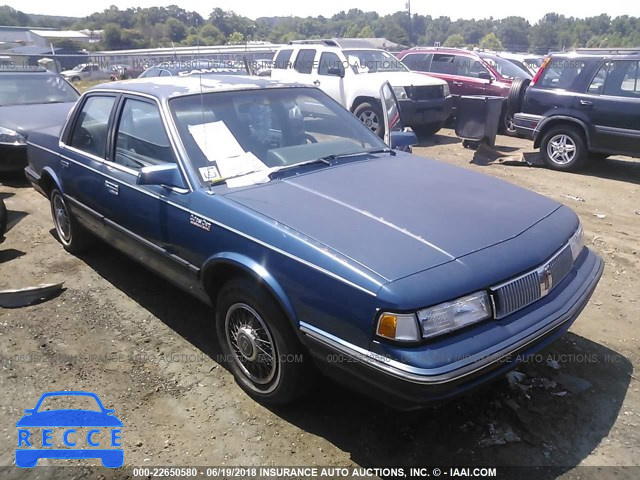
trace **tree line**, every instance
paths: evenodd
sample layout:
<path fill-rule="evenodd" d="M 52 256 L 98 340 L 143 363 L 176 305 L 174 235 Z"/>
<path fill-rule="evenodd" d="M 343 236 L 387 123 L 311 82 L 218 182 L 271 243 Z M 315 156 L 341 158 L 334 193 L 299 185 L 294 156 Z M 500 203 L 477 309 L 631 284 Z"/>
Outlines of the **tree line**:
<path fill-rule="evenodd" d="M 132 8 L 121 10 L 114 6 L 81 19 L 76 18 L 29 15 L 6 6 L 0 8 L 0 25 L 18 25 L 76 29 L 103 30 L 103 41 L 90 47 L 94 49 L 123 49 L 165 47 L 183 45 L 212 45 L 235 44 L 258 40 L 284 44 L 292 40 L 338 37 L 383 37 L 405 46 L 439 44 L 456 47 L 480 46 L 484 48 L 543 53 L 553 50 L 576 47 L 640 47 L 640 18 L 625 16 L 612 18 L 606 14 L 582 19 L 550 13 L 534 24 L 521 17 L 513 16 L 502 19 L 452 20 L 448 17 L 436 17 L 415 14 L 410 17 L 404 10 L 385 16 L 356 9 L 342 11 L 330 17 L 262 17 L 255 20 L 216 7 L 207 18 L 174 5 L 166 7 Z"/>

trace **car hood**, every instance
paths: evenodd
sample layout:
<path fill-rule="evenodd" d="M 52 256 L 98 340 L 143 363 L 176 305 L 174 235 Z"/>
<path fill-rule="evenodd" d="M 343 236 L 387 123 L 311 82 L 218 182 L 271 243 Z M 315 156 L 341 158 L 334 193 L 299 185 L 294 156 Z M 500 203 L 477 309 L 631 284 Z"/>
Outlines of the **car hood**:
<path fill-rule="evenodd" d="M 65 427 L 69 426 L 78 427 L 122 427 L 122 422 L 114 415 L 109 415 L 101 412 L 88 410 L 50 410 L 23 416 L 16 424 L 17 427 L 42 427 L 46 426 L 55 427 Z"/>
<path fill-rule="evenodd" d="M 422 74 L 414 72 L 377 72 L 373 73 L 367 73 L 359 74 L 359 76 L 363 76 L 367 79 L 381 84 L 387 80 L 393 86 L 419 86 L 442 85 L 446 84 L 446 81 L 438 78 L 432 77 L 427 74 Z"/>
<path fill-rule="evenodd" d="M 76 102 L 70 102 L 68 103 L 56 103 L 25 105 L 17 105 L 0 107 L 0 126 L 14 130 L 26 137 L 30 131 L 37 130 L 64 124 L 67 115 Z"/>
<path fill-rule="evenodd" d="M 458 258 L 514 238 L 557 210 L 560 203 L 495 178 L 433 160 L 401 153 L 394 156 L 371 156 L 366 160 L 354 161 L 242 190 L 233 190 L 226 194 L 228 198 L 299 232 L 327 246 L 389 281 L 394 280 L 453 261 Z"/>

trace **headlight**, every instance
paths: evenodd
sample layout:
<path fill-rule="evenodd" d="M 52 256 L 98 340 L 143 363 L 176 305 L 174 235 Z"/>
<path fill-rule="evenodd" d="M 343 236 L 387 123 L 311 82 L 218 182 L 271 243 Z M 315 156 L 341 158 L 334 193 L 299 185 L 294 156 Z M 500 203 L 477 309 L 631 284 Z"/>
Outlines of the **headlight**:
<path fill-rule="evenodd" d="M 469 325 L 486 319 L 491 316 L 491 308 L 489 302 L 489 297 L 486 292 L 482 291 L 456 299 L 453 301 L 447 302 L 421 310 L 417 312 L 418 319 L 422 328 L 422 334 L 423 338 L 428 338 L 440 335 Z"/>
<path fill-rule="evenodd" d="M 26 145 L 26 140 L 24 136 L 13 130 L 4 127 L 0 127 L 0 144 L 9 145 Z"/>
<path fill-rule="evenodd" d="M 584 238 L 584 234 L 582 225 L 580 224 L 574 235 L 570 238 L 569 243 L 571 250 L 574 262 L 577 258 L 581 252 L 585 245 Z"/>
<path fill-rule="evenodd" d="M 397 341 L 410 342 L 420 341 L 420 337 L 417 320 L 415 314 L 398 314 L 383 312 L 379 317 L 376 330 L 376 334 L 381 337 Z"/>
<path fill-rule="evenodd" d="M 407 91 L 406 91 L 405 87 L 397 86 L 396 87 L 392 87 L 395 95 L 397 99 L 407 99 L 408 97 Z"/>
<path fill-rule="evenodd" d="M 444 97 L 447 97 L 451 95 L 450 91 L 450 87 L 449 87 L 448 83 L 445 83 L 444 87 L 443 85 L 443 91 Z"/>

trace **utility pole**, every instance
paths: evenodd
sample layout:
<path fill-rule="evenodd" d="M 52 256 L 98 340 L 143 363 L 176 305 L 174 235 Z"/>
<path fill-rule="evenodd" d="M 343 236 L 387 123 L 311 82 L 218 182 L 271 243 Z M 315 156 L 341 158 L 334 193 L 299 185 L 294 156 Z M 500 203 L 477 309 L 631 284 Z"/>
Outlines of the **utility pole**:
<path fill-rule="evenodd" d="M 409 28 L 408 33 L 409 43 L 413 43 L 412 41 L 413 35 L 412 28 L 412 24 L 411 9 L 410 0 L 407 0 L 406 4 L 407 12 L 408 10 L 409 24 Z"/>

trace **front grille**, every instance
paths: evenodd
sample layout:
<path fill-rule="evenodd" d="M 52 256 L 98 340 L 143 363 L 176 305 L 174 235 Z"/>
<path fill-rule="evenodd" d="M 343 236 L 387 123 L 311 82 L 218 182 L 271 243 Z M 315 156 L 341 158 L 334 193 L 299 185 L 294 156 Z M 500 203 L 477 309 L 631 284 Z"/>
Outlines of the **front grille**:
<path fill-rule="evenodd" d="M 563 280 L 573 267 L 573 258 L 570 246 L 566 245 L 549 260 L 536 269 L 512 280 L 491 289 L 495 307 L 495 318 L 499 319 L 507 316 L 531 304 L 546 295 Z"/>
<path fill-rule="evenodd" d="M 408 88 L 408 96 L 413 100 L 431 100 L 441 98 L 444 96 L 443 91 L 443 87 L 440 85 L 435 85 L 433 86 L 413 86 Z"/>

